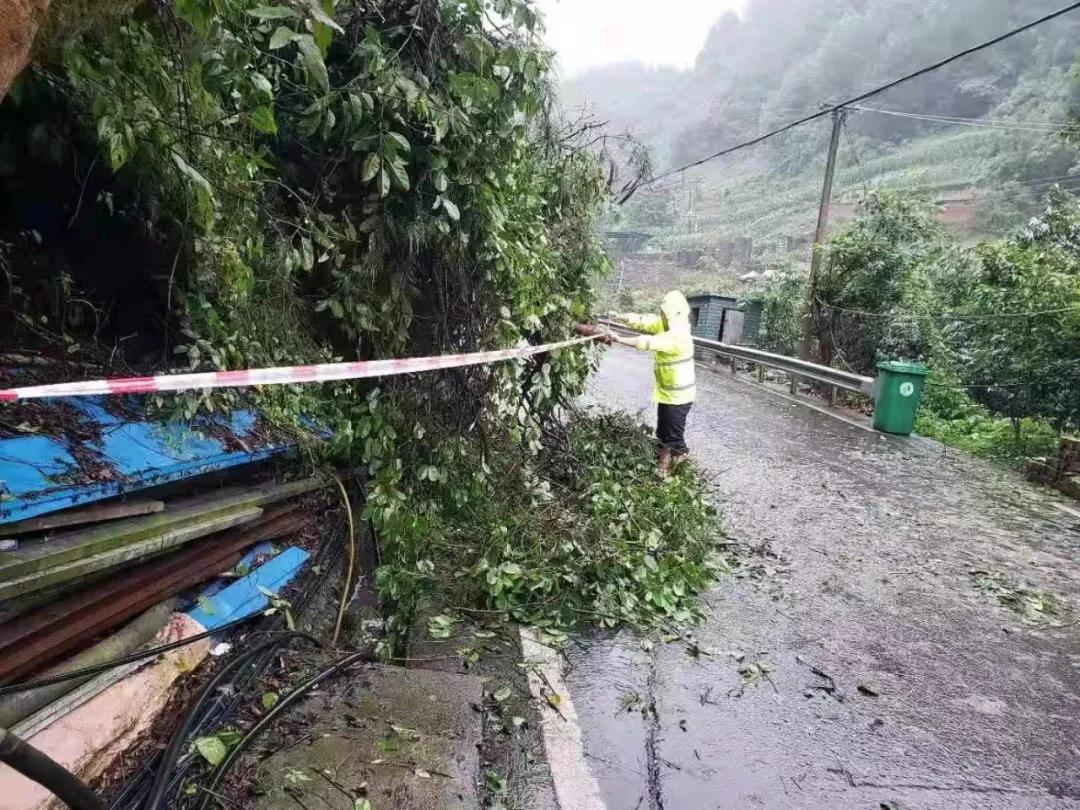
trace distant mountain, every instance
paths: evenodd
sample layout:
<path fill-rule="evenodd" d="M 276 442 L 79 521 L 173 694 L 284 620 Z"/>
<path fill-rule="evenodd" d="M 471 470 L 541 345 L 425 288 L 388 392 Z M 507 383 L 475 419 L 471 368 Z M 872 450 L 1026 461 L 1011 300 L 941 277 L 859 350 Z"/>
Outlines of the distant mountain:
<path fill-rule="evenodd" d="M 564 86 L 564 103 L 571 108 L 586 100 L 598 118 L 608 121 L 613 130 L 629 129 L 652 148 L 657 166 L 661 168 L 713 152 L 813 110 L 819 105 L 855 95 L 1061 7 L 1056 0 L 750 0 L 743 17 L 728 13 L 716 22 L 691 71 L 649 69 L 634 63 L 587 71 Z M 1080 45 L 1080 13 L 1065 17 L 889 92 L 875 103 L 923 113 L 980 118 L 995 112 L 1015 116 L 1060 109 L 1060 105 L 1041 103 L 1039 89 L 1059 103 L 1060 87 L 1038 85 L 1062 80 Z M 876 138 L 901 139 L 928 129 L 925 123 L 878 118 L 860 120 L 855 129 Z M 810 148 L 794 155 L 791 164 L 798 167 Z M 817 133 L 806 146 L 816 149 L 822 136 Z"/>

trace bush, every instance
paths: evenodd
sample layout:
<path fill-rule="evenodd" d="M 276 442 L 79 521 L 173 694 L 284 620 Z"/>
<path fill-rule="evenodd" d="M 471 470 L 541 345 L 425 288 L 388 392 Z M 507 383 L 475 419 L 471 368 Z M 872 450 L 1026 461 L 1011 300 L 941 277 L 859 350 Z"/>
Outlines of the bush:
<path fill-rule="evenodd" d="M 764 286 L 746 296 L 748 302 L 760 305 L 762 309 L 761 322 L 757 343 L 758 348 L 779 354 L 794 355 L 798 353 L 801 336 L 802 315 L 805 309 L 807 281 L 805 275 L 789 267 L 780 269 Z"/>
<path fill-rule="evenodd" d="M 1033 418 L 1014 420 L 997 417 L 970 397 L 953 376 L 935 370 L 929 377 L 915 428 L 917 433 L 961 449 L 980 457 L 1014 466 L 1019 464 L 1028 457 L 1049 454 L 1057 444 L 1058 432 L 1046 421 Z"/>

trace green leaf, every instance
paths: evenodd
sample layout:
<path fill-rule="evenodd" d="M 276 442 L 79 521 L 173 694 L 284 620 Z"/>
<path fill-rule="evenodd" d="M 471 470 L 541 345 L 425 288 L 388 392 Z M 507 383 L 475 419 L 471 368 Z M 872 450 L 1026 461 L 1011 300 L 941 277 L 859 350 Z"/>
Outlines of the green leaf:
<path fill-rule="evenodd" d="M 457 206 L 452 201 L 445 197 L 441 197 L 442 205 L 448 216 L 455 221 L 459 221 L 460 217 L 460 212 Z"/>
<path fill-rule="evenodd" d="M 272 35 L 269 41 L 268 48 L 271 50 L 279 49 L 298 39 L 301 36 L 289 28 L 283 26 L 279 26 Z"/>
<path fill-rule="evenodd" d="M 321 5 L 318 0 L 309 0 L 308 5 L 311 11 L 312 17 L 320 23 L 330 28 L 339 33 L 345 34 L 344 29 L 336 22 L 333 19 Z"/>
<path fill-rule="evenodd" d="M 391 182 L 390 177 L 385 167 L 379 171 L 378 180 L 378 185 L 380 197 L 384 197 L 388 195 L 391 187 Z"/>
<path fill-rule="evenodd" d="M 356 798 L 354 802 L 354 806 L 353 810 L 372 810 L 372 806 L 370 800 L 366 798 Z"/>
<path fill-rule="evenodd" d="M 258 72 L 254 72 L 250 74 L 250 78 L 252 85 L 256 90 L 269 96 L 273 96 L 273 87 L 270 81 L 262 74 Z"/>
<path fill-rule="evenodd" d="M 406 167 L 398 163 L 392 163 L 390 167 L 394 180 L 401 189 L 408 190 L 410 186 L 410 182 Z"/>
<path fill-rule="evenodd" d="M 296 14 L 293 9 L 283 6 L 258 6 L 247 11 L 248 15 L 261 19 L 276 19 L 295 18 Z"/>
<path fill-rule="evenodd" d="M 359 224 L 358 229 L 361 233 L 368 233 L 372 231 L 380 224 L 382 217 L 376 214 L 366 218 Z"/>
<path fill-rule="evenodd" d="M 301 35 L 296 38 L 299 49 L 303 57 L 304 64 L 310 83 L 323 92 L 327 92 L 329 88 L 329 79 L 327 69 L 321 51 L 311 35 Z"/>
<path fill-rule="evenodd" d="M 407 152 L 412 150 L 409 141 L 402 134 L 395 132 L 388 132 L 388 137 L 398 144 L 403 149 Z"/>
<path fill-rule="evenodd" d="M 273 708 L 278 702 L 280 698 L 279 694 L 276 692 L 267 692 L 262 695 L 261 701 L 264 709 L 269 710 Z"/>
<path fill-rule="evenodd" d="M 350 93 L 347 98 L 348 98 L 349 109 L 353 117 L 354 122 L 358 123 L 363 120 L 364 115 L 363 110 L 363 103 L 359 96 Z"/>
<path fill-rule="evenodd" d="M 225 744 L 216 736 L 208 736 L 196 739 L 194 745 L 199 754 L 211 765 L 216 767 L 223 761 L 228 752 Z"/>
<path fill-rule="evenodd" d="M 374 178 L 381 168 L 381 158 L 379 154 L 374 152 L 369 154 L 363 165 L 361 177 L 362 182 L 367 182 Z"/>
<path fill-rule="evenodd" d="M 259 131 L 268 134 L 277 134 L 277 127 L 273 110 L 270 105 L 260 105 L 251 113 L 251 121 L 253 126 Z"/>

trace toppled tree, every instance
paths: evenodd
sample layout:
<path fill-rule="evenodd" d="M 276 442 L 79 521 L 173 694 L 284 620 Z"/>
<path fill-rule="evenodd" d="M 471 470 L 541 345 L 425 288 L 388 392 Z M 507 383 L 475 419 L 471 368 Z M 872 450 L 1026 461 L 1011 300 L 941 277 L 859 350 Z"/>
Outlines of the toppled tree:
<path fill-rule="evenodd" d="M 590 126 L 564 123 L 557 118 L 537 16 L 526 0 L 334 2 L 330 0 L 179 0 L 145 4 L 115 25 L 92 28 L 66 42 L 59 60 L 34 69 L 17 96 L 23 116 L 62 114 L 74 136 L 93 143 L 117 188 L 80 196 L 72 218 L 115 214 L 155 244 L 170 355 L 195 368 L 234 368 L 456 352 L 562 339 L 590 311 L 593 283 L 608 269 L 594 227 L 610 181 L 590 147 Z M 594 462 L 622 444 L 647 460 L 648 446 L 624 426 L 589 422 L 570 429 L 562 416 L 582 392 L 591 356 L 580 348 L 522 363 L 395 379 L 382 386 L 344 384 L 261 390 L 258 405 L 280 423 L 315 417 L 333 431 L 332 452 L 370 470 L 367 510 L 383 542 L 382 587 L 405 613 L 441 582 L 456 593 L 540 624 L 563 626 L 605 614 L 636 623 L 691 616 L 688 599 L 708 578 L 708 547 L 717 527 L 690 471 L 666 485 L 636 481 L 642 466 L 622 456 L 623 469 L 604 474 Z M 600 550 L 600 496 L 608 489 L 637 517 Z M 157 405 L 181 416 L 234 405 L 236 394 L 218 392 L 163 399 Z M 549 495 L 562 500 L 562 517 L 545 523 L 534 513 Z M 528 518 L 555 533 L 526 540 L 513 527 Z M 469 549 L 433 560 L 447 537 Z M 496 572 L 514 587 L 474 587 Z M 585 434 L 595 446 L 574 448 Z M 688 511 L 672 521 L 675 504 Z"/>

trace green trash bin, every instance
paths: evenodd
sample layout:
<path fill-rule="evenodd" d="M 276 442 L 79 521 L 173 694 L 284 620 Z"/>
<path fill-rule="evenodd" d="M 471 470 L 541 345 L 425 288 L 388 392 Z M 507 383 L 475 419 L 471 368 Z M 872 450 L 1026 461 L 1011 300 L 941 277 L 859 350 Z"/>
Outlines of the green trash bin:
<path fill-rule="evenodd" d="M 884 361 L 877 364 L 879 375 L 875 381 L 875 404 L 873 426 L 876 430 L 897 435 L 910 435 L 913 429 L 926 378 L 930 369 L 920 364 L 891 361 Z"/>

